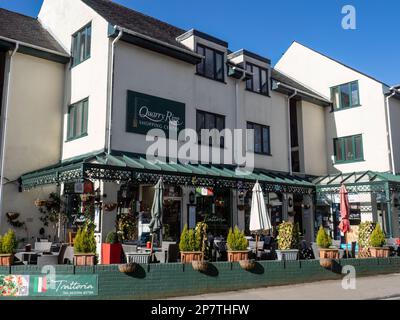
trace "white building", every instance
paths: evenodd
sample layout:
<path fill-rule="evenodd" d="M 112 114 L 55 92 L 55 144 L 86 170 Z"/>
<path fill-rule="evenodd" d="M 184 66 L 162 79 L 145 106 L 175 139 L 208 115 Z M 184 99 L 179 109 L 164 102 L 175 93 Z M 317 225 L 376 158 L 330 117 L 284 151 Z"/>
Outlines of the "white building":
<path fill-rule="evenodd" d="M 294 41 L 276 65 L 276 69 L 293 78 L 322 95 L 329 97 L 333 103 L 332 107 L 325 108 L 325 131 L 328 165 L 327 178 L 318 180 L 317 187 L 321 200 L 329 198 L 335 194 L 341 182 L 347 184 L 354 193 L 352 197 L 355 220 L 380 222 L 388 235 L 399 237 L 399 216 L 397 203 L 398 179 L 395 175 L 400 169 L 400 150 L 399 146 L 400 132 L 397 124 L 400 114 L 400 102 L 397 90 L 376 79 L 299 43 Z M 337 202 L 336 196 L 333 202 Z M 333 203 L 331 198 L 328 202 Z"/>
<path fill-rule="evenodd" d="M 292 219 L 300 223 L 302 232 L 307 240 L 313 240 L 320 216 L 314 217 L 314 203 L 320 204 L 326 199 L 315 199 L 313 179 L 319 183 L 326 175 L 369 170 L 382 173 L 391 170 L 389 157 L 386 153 L 383 161 L 369 146 L 386 140 L 386 126 L 377 102 L 385 102 L 384 92 L 390 89 L 382 86 L 379 98 L 379 83 L 363 75 L 348 75 L 349 69 L 344 68 L 342 78 L 332 79 L 324 71 L 326 60 L 313 62 L 310 70 L 302 62 L 312 58 L 322 59 L 293 44 L 274 70 L 269 59 L 243 49 L 232 53 L 227 42 L 196 30 L 183 30 L 106 0 L 44 0 L 36 25 L 46 31 L 52 42 L 57 40 L 62 60 L 55 61 L 40 59 L 42 63 L 57 69 L 59 74 L 51 76 L 43 73 L 40 81 L 24 76 L 9 88 L 21 99 L 27 99 L 21 86 L 28 86 L 23 81 L 33 80 L 29 109 L 32 113 L 2 122 L 16 129 L 14 139 L 7 128 L 4 167 L 13 166 L 12 180 L 20 179 L 7 194 L 5 180 L 0 216 L 0 232 L 9 227 L 6 212 L 19 212 L 21 221 L 26 222 L 31 235 L 37 236 L 40 225 L 38 209 L 34 205 L 34 199 L 46 199 L 51 191 L 60 192 L 69 221 L 60 236 L 65 237 L 76 229 L 76 221 L 90 217 L 95 221 L 99 242 L 114 228 L 117 215 L 134 225 L 134 231 L 126 232 L 127 237 L 137 237 L 138 228 L 145 230 L 153 197 L 153 186 L 161 176 L 166 186 L 164 204 L 164 237 L 177 240 L 184 225 L 191 227 L 198 221 L 206 220 L 214 234 L 225 234 L 229 227 L 236 225 L 248 230 L 250 191 L 256 180 L 262 183 L 274 226 L 283 220 Z M 223 146 L 197 143 L 198 156 L 192 156 L 189 163 L 170 158 L 155 164 L 146 159 L 146 152 L 153 142 L 145 140 L 148 130 L 155 127 L 166 130 L 170 117 L 178 121 L 178 129 L 255 129 L 255 141 L 247 146 L 248 153 L 254 157 L 254 172 L 249 176 L 238 175 L 228 153 L 230 137 L 216 138 Z M 362 134 L 364 162 L 332 164 L 333 139 L 354 135 Z M 357 80 L 361 86 L 358 101 L 363 107 L 331 113 L 330 87 Z M 356 125 L 334 122 L 336 117 L 364 108 L 364 100 L 375 113 L 364 116 L 366 122 L 376 120 L 375 128 L 380 132 L 375 136 L 364 129 L 362 116 L 358 116 Z M 9 113 L 22 113 L 23 104 L 14 103 L 3 93 L 3 105 L 8 102 Z M 199 163 L 200 156 L 208 153 L 209 164 Z M 380 192 L 372 201 L 377 208 L 382 199 Z M 395 235 L 394 220 L 387 230 L 388 235 Z M 66 57 L 64 51 L 71 52 L 71 60 L 65 67 Z M 373 215 L 378 211 L 370 209 L 368 219 L 378 218 Z M 21 144 L 21 126 L 27 143 Z M 393 217 L 394 208 L 390 207 L 386 217 Z M 211 158 L 215 154 L 220 155 L 220 164 Z M 334 216 L 332 201 L 328 210 L 330 216 Z M 55 97 L 48 98 L 48 86 Z M 7 36 L 15 43 L 17 35 Z M 371 86 L 366 90 L 361 90 L 363 84 Z M 178 139 L 177 148 L 185 144 Z M 387 152 L 387 146 L 378 151 Z M 45 146 L 46 150 L 35 152 Z"/>

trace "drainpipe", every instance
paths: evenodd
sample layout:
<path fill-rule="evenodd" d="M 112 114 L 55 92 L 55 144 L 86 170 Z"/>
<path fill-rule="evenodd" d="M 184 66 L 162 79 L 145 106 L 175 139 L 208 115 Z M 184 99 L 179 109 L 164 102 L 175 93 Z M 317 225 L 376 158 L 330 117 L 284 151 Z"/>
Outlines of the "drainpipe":
<path fill-rule="evenodd" d="M 397 92 L 397 91 L 398 90 L 393 87 L 389 89 L 392 93 L 388 96 L 386 98 L 386 112 L 387 122 L 388 134 L 387 132 L 389 146 L 390 158 L 391 170 L 394 175 L 396 175 L 396 171 L 394 157 L 393 147 L 393 143 L 391 125 L 391 117 L 389 103 L 389 99 L 393 97 Z"/>
<path fill-rule="evenodd" d="M 10 91 L 10 87 L 12 76 L 13 57 L 19 48 L 19 42 L 16 42 L 14 50 L 10 53 L 9 68 L 7 78 L 7 86 L 5 98 L 5 102 L 3 118 L 3 130 L 2 135 L 1 156 L 1 160 L 0 183 L 0 218 L 2 215 L 2 204 L 3 196 L 4 174 L 5 161 L 6 141 L 7 130 L 8 118 L 9 101 Z"/>
<path fill-rule="evenodd" d="M 123 34 L 123 30 L 120 30 L 118 36 L 113 40 L 111 49 L 110 64 L 110 72 L 108 88 L 109 87 L 108 115 L 107 134 L 107 153 L 111 155 L 111 137 L 112 129 L 111 131 L 112 123 L 112 112 L 113 98 L 114 76 L 115 53 L 115 47 L 117 42 L 119 41 Z M 116 25 L 115 30 L 119 29 Z"/>

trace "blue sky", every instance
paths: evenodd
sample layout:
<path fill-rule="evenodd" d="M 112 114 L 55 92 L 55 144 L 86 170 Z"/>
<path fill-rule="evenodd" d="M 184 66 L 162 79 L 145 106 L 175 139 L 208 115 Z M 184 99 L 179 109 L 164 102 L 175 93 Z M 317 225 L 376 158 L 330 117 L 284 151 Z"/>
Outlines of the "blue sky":
<path fill-rule="evenodd" d="M 270 57 L 274 65 L 294 39 L 389 84 L 400 84 L 400 66 L 399 61 L 400 43 L 396 40 L 399 23 L 400 1 L 396 0 L 346 0 L 287 0 L 283 1 L 261 0 L 234 1 L 230 0 L 204 0 L 200 1 L 186 0 L 115 0 L 119 3 L 185 29 L 194 28 L 228 41 L 231 51 L 243 48 Z M 0 0 L 0 7 L 30 15 L 36 16 L 43 0 Z M 357 30 L 345 30 L 341 28 L 342 6 L 352 4 L 357 9 Z"/>

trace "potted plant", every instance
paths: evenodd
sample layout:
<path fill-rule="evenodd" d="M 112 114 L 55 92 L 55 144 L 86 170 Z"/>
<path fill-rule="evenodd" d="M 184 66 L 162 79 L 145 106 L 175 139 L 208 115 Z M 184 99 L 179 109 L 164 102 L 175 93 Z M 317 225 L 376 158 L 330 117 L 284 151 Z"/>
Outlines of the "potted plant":
<path fill-rule="evenodd" d="M 228 235 L 227 239 L 228 259 L 229 262 L 238 262 L 242 260 L 248 260 L 248 256 L 249 252 L 248 247 L 248 242 L 243 233 L 236 225 L 234 229 L 230 229 Z"/>
<path fill-rule="evenodd" d="M 10 229 L 3 237 L 0 237 L 0 266 L 9 266 L 13 264 L 14 258 L 14 254 L 18 244 L 15 233 L 14 231 Z"/>
<path fill-rule="evenodd" d="M 317 234 L 316 242 L 319 249 L 319 253 L 320 259 L 339 259 L 339 252 L 338 248 L 334 247 L 332 247 L 332 239 L 323 227 L 321 225 Z"/>
<path fill-rule="evenodd" d="M 194 230 L 192 229 L 188 230 L 187 225 L 185 225 L 180 238 L 179 248 L 180 250 L 182 263 L 190 263 L 193 261 L 199 261 L 203 260 L 203 252 L 199 250 L 201 250 L 201 239 L 197 238 Z"/>
<path fill-rule="evenodd" d="M 371 235 L 370 240 L 370 246 L 369 250 L 371 255 L 371 257 L 378 258 L 385 258 L 389 257 L 390 253 L 390 248 L 385 248 L 383 247 L 386 242 L 384 233 L 383 232 L 379 224 L 377 224 L 374 230 Z"/>
<path fill-rule="evenodd" d="M 287 222 L 283 221 L 278 227 L 278 235 L 277 239 L 278 241 L 278 250 L 276 250 L 278 260 L 298 260 L 298 252 L 299 236 L 300 236 L 298 224 L 293 222 Z"/>
<path fill-rule="evenodd" d="M 74 264 L 78 266 L 93 265 L 95 264 L 96 248 L 96 240 L 94 234 L 93 228 L 89 228 L 88 226 L 83 226 L 85 227 L 79 229 L 75 238 L 74 245 Z"/>
<path fill-rule="evenodd" d="M 113 231 L 108 234 L 106 238 L 106 242 L 102 244 L 101 253 L 102 264 L 107 264 L 105 265 L 113 264 L 117 264 L 121 263 L 121 260 L 122 246 L 119 240 L 119 238 L 117 232 Z"/>

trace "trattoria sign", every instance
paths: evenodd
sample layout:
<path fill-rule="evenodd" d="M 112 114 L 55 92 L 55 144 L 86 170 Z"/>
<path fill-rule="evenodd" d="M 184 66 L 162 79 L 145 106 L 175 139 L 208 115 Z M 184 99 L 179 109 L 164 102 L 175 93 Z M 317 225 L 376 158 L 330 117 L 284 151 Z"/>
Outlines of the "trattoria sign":
<path fill-rule="evenodd" d="M 185 128 L 185 104 L 178 102 L 157 97 L 131 91 L 128 91 L 127 95 L 127 126 L 126 130 L 129 132 L 143 134 L 147 134 L 150 129 L 162 129 L 168 137 L 168 132 L 170 128 L 170 123 L 172 123 L 171 130 L 180 131 Z"/>
<path fill-rule="evenodd" d="M 0 297 L 26 297 L 30 296 L 57 297 L 73 297 L 98 296 L 98 275 L 32 275 L 0 275 Z"/>

